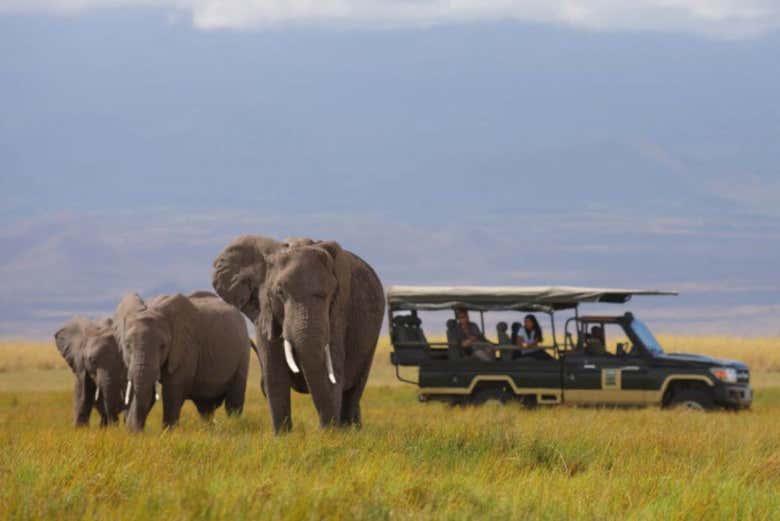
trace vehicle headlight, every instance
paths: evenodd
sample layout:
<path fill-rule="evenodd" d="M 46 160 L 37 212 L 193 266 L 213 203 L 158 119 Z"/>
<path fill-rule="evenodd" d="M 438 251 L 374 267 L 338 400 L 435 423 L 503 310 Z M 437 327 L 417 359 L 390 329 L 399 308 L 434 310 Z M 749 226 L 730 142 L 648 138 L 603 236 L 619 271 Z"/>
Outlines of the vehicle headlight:
<path fill-rule="evenodd" d="M 710 368 L 710 372 L 718 379 L 726 383 L 737 383 L 737 373 L 736 369 L 728 368 L 717 367 L 715 368 Z"/>

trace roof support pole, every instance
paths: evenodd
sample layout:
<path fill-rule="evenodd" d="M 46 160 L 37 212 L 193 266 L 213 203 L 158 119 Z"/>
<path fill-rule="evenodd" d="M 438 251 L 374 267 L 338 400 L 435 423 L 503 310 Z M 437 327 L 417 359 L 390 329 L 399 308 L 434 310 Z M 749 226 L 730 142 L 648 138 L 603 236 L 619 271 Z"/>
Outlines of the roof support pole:
<path fill-rule="evenodd" d="M 553 344 L 557 351 L 558 346 L 556 334 L 554 312 L 549 312 L 549 314 L 551 322 L 551 329 Z"/>

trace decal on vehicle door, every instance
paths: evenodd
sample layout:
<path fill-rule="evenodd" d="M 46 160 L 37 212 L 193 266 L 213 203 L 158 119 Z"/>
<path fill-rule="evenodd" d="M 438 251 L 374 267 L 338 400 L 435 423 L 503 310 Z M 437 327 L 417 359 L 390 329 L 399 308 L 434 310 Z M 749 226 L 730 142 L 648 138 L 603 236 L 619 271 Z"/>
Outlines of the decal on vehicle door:
<path fill-rule="evenodd" d="M 602 390 L 620 390 L 621 386 L 621 370 L 614 368 L 607 368 L 602 370 L 601 386 Z"/>

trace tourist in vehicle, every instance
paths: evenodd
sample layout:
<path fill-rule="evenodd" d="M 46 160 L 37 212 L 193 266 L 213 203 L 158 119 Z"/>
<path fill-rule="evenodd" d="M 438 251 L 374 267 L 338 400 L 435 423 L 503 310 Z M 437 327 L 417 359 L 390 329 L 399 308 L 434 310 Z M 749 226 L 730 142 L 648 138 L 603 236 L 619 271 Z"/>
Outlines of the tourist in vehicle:
<path fill-rule="evenodd" d="M 536 318 L 532 313 L 525 316 L 523 326 L 519 328 L 515 337 L 514 340 L 515 345 L 524 349 L 536 348 L 543 340 L 543 336 L 541 328 Z M 515 333 L 513 327 L 513 335 Z"/>
<path fill-rule="evenodd" d="M 475 344 L 487 341 L 477 325 L 469 320 L 468 310 L 460 308 L 455 311 L 457 323 L 455 330 L 455 340 L 460 347 L 464 356 L 472 356 L 487 361 L 495 358 L 486 349 Z"/>
<path fill-rule="evenodd" d="M 599 326 L 593 326 L 586 338 L 585 343 L 585 352 L 590 355 L 606 355 L 605 339 L 603 327 Z"/>
<path fill-rule="evenodd" d="M 538 347 L 543 341 L 543 333 L 536 317 L 532 313 L 525 316 L 523 324 L 516 322 L 512 324 L 512 332 L 511 339 L 512 343 L 520 348 L 519 351 L 512 353 L 512 359 L 529 357 L 541 360 L 547 360 L 553 358 L 543 349 Z"/>

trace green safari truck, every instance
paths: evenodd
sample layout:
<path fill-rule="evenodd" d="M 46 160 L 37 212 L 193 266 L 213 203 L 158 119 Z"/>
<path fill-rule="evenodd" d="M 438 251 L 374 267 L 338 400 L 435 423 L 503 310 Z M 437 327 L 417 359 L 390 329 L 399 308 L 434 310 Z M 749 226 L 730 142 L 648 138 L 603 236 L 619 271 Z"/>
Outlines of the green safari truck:
<path fill-rule="evenodd" d="M 569 287 L 395 286 L 388 289 L 387 298 L 392 352 L 390 356 L 399 380 L 419 386 L 419 400 L 441 400 L 456 404 L 519 400 L 527 406 L 569 404 L 597 406 L 637 406 L 682 407 L 699 410 L 722 408 L 735 410 L 749 408 L 753 399 L 749 369 L 744 363 L 692 354 L 666 353 L 648 327 L 629 311 L 619 315 L 579 314 L 582 304 L 624 304 L 636 295 L 677 295 L 673 292 L 646 290 Z M 429 341 L 424 331 L 421 312 L 454 312 L 454 318 L 445 319 L 446 341 Z M 506 320 L 495 321 L 495 336 L 485 334 L 485 313 L 509 320 L 517 319 L 510 328 Z M 565 312 L 562 344 L 557 341 L 556 322 Z M 540 323 L 537 317 L 545 317 L 546 335 L 539 325 L 535 336 L 533 325 Z M 415 381 L 407 375 L 409 366 L 418 368 L 418 377 Z"/>

